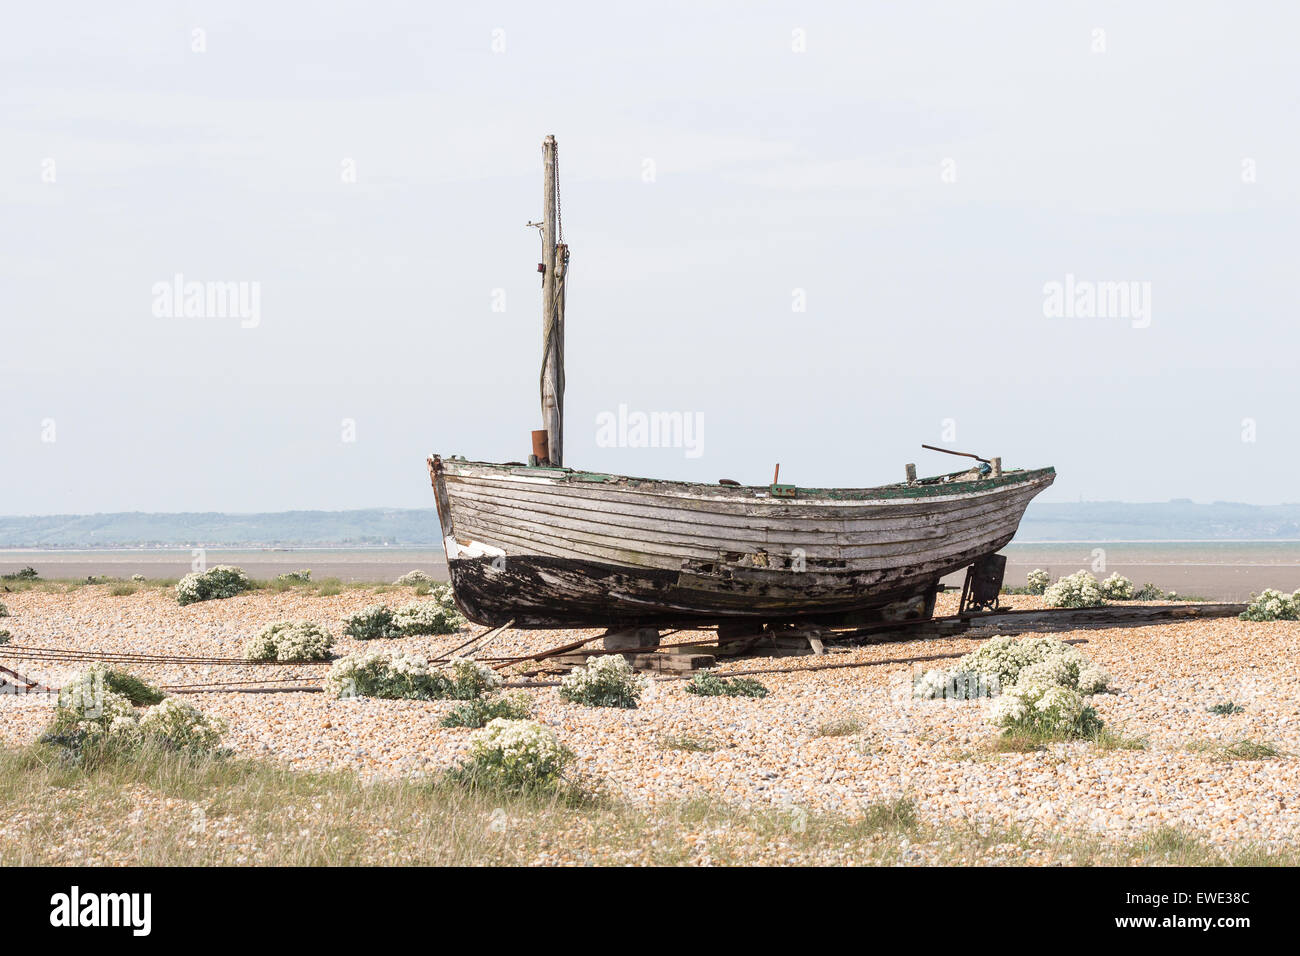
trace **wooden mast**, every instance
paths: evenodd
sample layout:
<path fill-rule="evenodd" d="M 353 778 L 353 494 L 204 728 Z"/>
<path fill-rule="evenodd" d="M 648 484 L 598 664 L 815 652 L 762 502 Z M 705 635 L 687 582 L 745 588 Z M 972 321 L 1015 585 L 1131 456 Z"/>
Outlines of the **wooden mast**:
<path fill-rule="evenodd" d="M 554 135 L 547 135 L 543 143 L 544 175 L 544 213 L 542 227 L 543 282 L 543 334 L 544 352 L 541 387 L 542 423 L 547 433 L 549 463 L 554 466 L 563 466 L 563 422 L 562 407 L 563 385 L 563 331 L 558 307 L 556 266 L 557 262 L 557 145 Z"/>

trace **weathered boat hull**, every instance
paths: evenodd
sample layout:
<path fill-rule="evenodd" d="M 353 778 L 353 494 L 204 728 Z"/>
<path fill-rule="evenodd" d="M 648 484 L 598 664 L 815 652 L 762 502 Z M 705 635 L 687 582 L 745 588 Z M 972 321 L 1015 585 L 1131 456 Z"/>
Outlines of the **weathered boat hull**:
<path fill-rule="evenodd" d="M 716 486 L 592 474 L 558 469 L 434 459 L 429 460 L 456 603 L 471 621 L 492 626 L 512 620 L 520 627 L 617 626 L 745 621 L 853 621 L 927 614 L 938 579 L 1009 543 L 1029 501 L 1055 479 L 1051 468 L 985 477 L 958 475 L 869 489 L 810 489 Z"/>

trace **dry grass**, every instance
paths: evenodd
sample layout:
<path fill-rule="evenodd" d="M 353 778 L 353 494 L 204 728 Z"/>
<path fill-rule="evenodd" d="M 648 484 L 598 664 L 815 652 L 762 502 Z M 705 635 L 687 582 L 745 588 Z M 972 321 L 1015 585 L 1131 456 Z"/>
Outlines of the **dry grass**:
<path fill-rule="evenodd" d="M 674 750 L 688 752 L 712 752 L 718 749 L 719 745 L 709 738 L 689 735 L 664 735 L 657 738 L 657 746 L 662 750 Z"/>
<path fill-rule="evenodd" d="M 818 726 L 815 736 L 820 737 L 832 737 L 853 736 L 861 733 L 864 728 L 860 721 L 854 718 L 844 718 L 823 723 Z"/>
<path fill-rule="evenodd" d="M 66 766 L 50 748 L 0 751 L 0 865 L 115 864 L 142 865 L 508 865 L 545 863 L 638 864 L 896 864 L 1044 863 L 1126 865 L 1297 864 L 1297 850 L 1244 847 L 1229 856 L 1182 831 L 1163 828 L 1132 844 L 1110 844 L 1096 838 L 965 827 L 937 827 L 923 822 L 910 798 L 864 807 L 855 815 L 808 814 L 797 808 L 743 809 L 700 798 L 650 810 L 612 799 L 506 795 L 429 780 L 365 783 L 351 773 L 303 773 L 256 761 L 152 753 L 84 770 Z"/>
<path fill-rule="evenodd" d="M 1226 742 L 1218 741 L 1196 741 L 1187 745 L 1189 751 L 1206 755 L 1211 759 L 1223 761 L 1242 760 L 1266 760 L 1288 755 L 1269 742 L 1260 742 L 1248 739 Z"/>

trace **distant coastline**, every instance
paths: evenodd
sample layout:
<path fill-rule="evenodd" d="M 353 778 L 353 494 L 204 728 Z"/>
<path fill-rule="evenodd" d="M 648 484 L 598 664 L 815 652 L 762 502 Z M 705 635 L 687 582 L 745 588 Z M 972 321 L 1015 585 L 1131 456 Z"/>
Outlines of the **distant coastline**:
<path fill-rule="evenodd" d="M 441 532 L 435 509 L 372 508 L 343 511 L 297 511 L 254 513 L 191 512 L 167 513 L 128 512 L 86 515 L 0 516 L 0 550 L 143 550 L 200 548 L 376 550 L 441 548 Z M 1112 502 L 1030 503 L 1014 543 L 1056 544 L 1093 543 L 1201 544 L 1230 541 L 1267 543 L 1300 542 L 1300 504 L 1252 505 L 1222 502 L 1206 504 L 1180 500 L 1141 504 Z"/>

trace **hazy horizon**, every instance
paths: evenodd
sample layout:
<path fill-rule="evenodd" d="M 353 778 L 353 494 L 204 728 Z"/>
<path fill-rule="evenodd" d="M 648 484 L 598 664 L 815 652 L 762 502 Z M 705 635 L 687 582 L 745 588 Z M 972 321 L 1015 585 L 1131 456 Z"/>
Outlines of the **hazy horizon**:
<path fill-rule="evenodd" d="M 1296 9 L 1223 3 L 709 4 L 435 7 L 393 2 L 316 4 L 309 15 L 245 2 L 196 1 L 178 9 L 139 2 L 16 7 L 0 40 L 0 309 L 1 515 L 292 511 L 431 507 L 427 454 L 521 461 L 539 423 L 540 300 L 537 268 L 542 136 L 558 136 L 565 238 L 572 250 L 568 312 L 567 465 L 596 471 L 702 481 L 767 482 L 779 461 L 782 480 L 806 486 L 870 486 L 900 480 L 909 461 L 924 475 L 955 470 L 960 460 L 918 449 L 921 442 L 1002 457 L 1007 468 L 1055 465 L 1059 478 L 1040 501 L 1280 503 L 1293 498 L 1300 433 L 1295 417 L 1297 199 Z M 679 414 L 698 426 L 696 447 L 646 448 L 604 441 L 597 422 L 621 409 Z M 246 312 L 193 316 L 161 297 L 179 274 L 183 282 L 235 283 Z"/>

